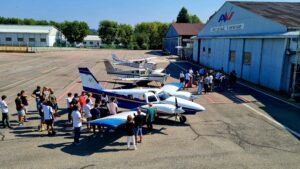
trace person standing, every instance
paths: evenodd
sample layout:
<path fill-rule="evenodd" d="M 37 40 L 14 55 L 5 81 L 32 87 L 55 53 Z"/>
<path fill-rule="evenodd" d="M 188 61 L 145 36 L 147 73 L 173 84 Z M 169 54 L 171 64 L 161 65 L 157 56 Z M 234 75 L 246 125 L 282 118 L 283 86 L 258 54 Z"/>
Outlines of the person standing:
<path fill-rule="evenodd" d="M 100 111 L 98 107 L 99 106 L 98 103 L 95 103 L 94 107 L 92 108 L 90 112 L 91 112 L 91 117 L 92 115 L 91 120 L 95 120 L 100 118 Z M 94 125 L 92 125 L 93 131 L 94 136 L 96 133 L 96 126 L 98 126 L 97 127 L 100 132 L 100 126 L 97 125 L 92 124 Z"/>
<path fill-rule="evenodd" d="M 90 99 L 86 99 L 86 104 L 83 106 L 82 111 L 84 116 L 87 120 L 87 122 L 91 121 L 92 119 L 91 110 L 92 108 L 89 103 L 90 103 Z M 90 131 L 91 129 L 90 125 L 91 124 L 87 123 L 87 130 Z"/>
<path fill-rule="evenodd" d="M 202 94 L 203 86 L 203 78 L 201 75 L 199 78 L 198 85 L 197 94 L 201 95 Z"/>
<path fill-rule="evenodd" d="M 66 101 L 68 116 L 68 122 L 71 123 L 72 119 L 71 115 L 72 113 L 72 109 L 71 105 L 72 99 L 72 93 L 68 93 L 67 96 Z"/>
<path fill-rule="evenodd" d="M 86 98 L 85 93 L 83 90 L 81 94 L 79 97 L 79 103 L 81 108 L 83 108 L 83 107 L 86 103 Z"/>
<path fill-rule="evenodd" d="M 16 98 L 15 101 L 16 109 L 18 113 L 19 126 L 22 126 L 24 121 L 25 112 L 24 109 L 24 105 L 22 104 L 21 95 L 22 94 L 18 93 Z"/>
<path fill-rule="evenodd" d="M 179 77 L 180 81 L 180 82 L 184 88 L 184 84 L 185 76 L 182 70 Z"/>
<path fill-rule="evenodd" d="M 134 124 L 133 117 L 130 115 L 127 116 L 127 121 L 125 126 L 127 138 L 127 148 L 129 151 L 130 147 L 130 143 L 132 142 L 134 150 L 136 150 L 137 149 L 135 140 L 134 135 Z"/>
<path fill-rule="evenodd" d="M 54 135 L 57 133 L 54 130 L 53 122 L 54 118 L 54 111 L 50 105 L 50 102 L 46 100 L 44 100 L 44 102 L 42 104 L 42 109 L 44 116 L 44 120 L 47 127 L 48 135 L 49 136 Z"/>
<path fill-rule="evenodd" d="M 31 96 L 34 98 L 35 98 L 36 105 L 37 111 L 38 113 L 40 108 L 39 105 L 40 107 L 41 93 L 41 88 L 42 87 L 38 86 L 37 87 L 33 92 Z"/>
<path fill-rule="evenodd" d="M 113 97 L 111 97 L 111 101 L 112 102 L 108 103 L 108 107 L 110 112 L 110 115 L 114 115 L 117 114 L 118 110 L 118 105 L 116 103 L 116 99 Z"/>
<path fill-rule="evenodd" d="M 87 95 L 87 99 L 91 100 L 90 101 L 88 104 L 91 106 L 89 107 L 93 107 L 94 103 L 93 100 L 92 93 L 88 93 Z"/>
<path fill-rule="evenodd" d="M 193 79 L 194 71 L 193 72 L 192 68 L 189 69 L 190 78 L 188 86 L 190 88 L 192 88 L 193 83 Z"/>
<path fill-rule="evenodd" d="M 209 85 L 210 79 L 208 75 L 208 72 L 204 78 L 204 92 L 205 94 L 209 92 Z"/>
<path fill-rule="evenodd" d="M 236 83 L 237 79 L 236 72 L 234 69 L 229 75 L 229 84 L 231 89 L 234 90 L 235 90 Z"/>
<path fill-rule="evenodd" d="M 214 78 L 212 74 L 212 72 L 209 76 L 209 88 L 211 93 L 212 91 L 214 86 L 213 82 Z"/>
<path fill-rule="evenodd" d="M 58 116 L 59 118 L 58 109 L 57 99 L 56 96 L 54 94 L 54 93 L 53 89 L 49 88 L 49 93 L 50 91 L 49 98 L 50 106 L 51 106 L 54 112 L 53 114 L 54 118 L 54 121 Z"/>
<path fill-rule="evenodd" d="M 101 100 L 105 100 L 106 102 L 107 103 L 109 99 L 108 98 L 107 94 L 103 92 L 101 96 Z"/>
<path fill-rule="evenodd" d="M 84 120 L 86 119 L 82 118 L 80 111 L 79 113 L 79 109 L 78 105 L 74 105 L 72 109 L 73 110 L 72 113 L 72 117 L 74 132 L 74 144 L 76 145 L 80 145 L 80 140 L 79 142 L 81 132 L 82 122 L 86 121 Z"/>
<path fill-rule="evenodd" d="M 9 128 L 11 128 L 9 120 L 9 115 L 8 106 L 5 100 L 7 97 L 6 95 L 2 95 L 1 98 L 0 105 L 0 109 L 2 113 L 2 120 L 3 128 L 6 128 L 6 126 Z"/>
<path fill-rule="evenodd" d="M 28 122 L 27 117 L 26 119 L 26 115 L 28 115 L 28 108 L 29 104 L 28 101 L 27 96 L 24 90 L 23 89 L 20 93 L 21 95 L 20 99 L 22 100 L 23 108 L 25 113 L 24 117 L 24 121 L 27 122 Z"/>
<path fill-rule="evenodd" d="M 189 72 L 187 71 L 185 75 L 185 88 L 187 88 L 190 81 L 190 76 L 191 76 Z"/>
<path fill-rule="evenodd" d="M 109 113 L 109 108 L 108 108 L 106 100 L 101 100 L 101 103 L 99 107 L 100 113 L 100 118 L 101 118 L 109 116 L 110 112 Z"/>
<path fill-rule="evenodd" d="M 200 75 L 198 71 L 196 71 L 195 77 L 195 81 L 194 81 L 196 86 L 198 86 L 199 81 L 200 79 Z"/>
<path fill-rule="evenodd" d="M 142 143 L 142 124 L 143 126 L 144 117 L 141 113 L 141 109 L 139 108 L 138 107 L 137 114 L 136 116 L 135 114 L 134 121 L 134 125 L 135 123 L 134 129 L 135 141 L 137 144 L 138 140 L 137 142 L 137 138 L 139 135 L 140 141 L 138 142 Z"/>
<path fill-rule="evenodd" d="M 149 132 L 152 132 L 153 128 L 153 124 L 155 119 L 156 114 L 156 110 L 157 109 L 153 108 L 153 104 L 151 103 L 150 102 L 149 107 L 147 110 L 146 120 L 147 126 Z"/>

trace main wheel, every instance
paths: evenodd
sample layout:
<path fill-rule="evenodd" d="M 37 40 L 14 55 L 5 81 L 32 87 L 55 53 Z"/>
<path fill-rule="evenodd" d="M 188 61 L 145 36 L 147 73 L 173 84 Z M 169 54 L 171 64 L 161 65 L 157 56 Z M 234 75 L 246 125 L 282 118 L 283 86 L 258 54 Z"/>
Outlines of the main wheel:
<path fill-rule="evenodd" d="M 186 121 L 187 120 L 185 116 L 180 116 L 179 119 L 181 123 L 185 123 Z"/>

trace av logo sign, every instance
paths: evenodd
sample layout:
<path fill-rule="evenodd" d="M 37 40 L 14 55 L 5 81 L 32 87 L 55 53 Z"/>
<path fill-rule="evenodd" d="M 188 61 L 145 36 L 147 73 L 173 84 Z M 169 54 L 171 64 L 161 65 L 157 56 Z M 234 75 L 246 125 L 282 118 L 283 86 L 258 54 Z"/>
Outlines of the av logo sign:
<path fill-rule="evenodd" d="M 219 22 L 223 22 L 230 21 L 234 15 L 234 13 L 232 10 L 231 12 L 227 13 L 229 12 L 226 12 L 220 16 L 218 23 Z"/>

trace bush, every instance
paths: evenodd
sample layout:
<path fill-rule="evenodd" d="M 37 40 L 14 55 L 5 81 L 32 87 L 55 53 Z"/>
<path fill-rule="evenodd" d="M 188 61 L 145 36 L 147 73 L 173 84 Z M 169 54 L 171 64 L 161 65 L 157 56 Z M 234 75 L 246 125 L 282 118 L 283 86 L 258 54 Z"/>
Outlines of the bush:
<path fill-rule="evenodd" d="M 144 50 L 148 50 L 149 48 L 148 44 L 144 43 L 141 45 L 141 49 Z"/>

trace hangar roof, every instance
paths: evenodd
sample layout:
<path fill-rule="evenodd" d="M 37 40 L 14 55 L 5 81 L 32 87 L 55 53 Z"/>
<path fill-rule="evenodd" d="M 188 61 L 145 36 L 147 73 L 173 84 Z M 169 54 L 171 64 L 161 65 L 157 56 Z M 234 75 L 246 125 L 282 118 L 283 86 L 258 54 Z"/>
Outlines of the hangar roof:
<path fill-rule="evenodd" d="M 250 11 L 268 19 L 272 20 L 288 27 L 300 27 L 300 3 L 298 2 L 250 2 L 234 1 L 230 1 L 230 3 Z"/>
<path fill-rule="evenodd" d="M 176 31 L 179 36 L 188 36 L 197 35 L 200 30 L 204 27 L 204 24 L 199 24 L 183 23 L 172 23 L 172 25 Z"/>
<path fill-rule="evenodd" d="M 47 26 L 29 25 L 0 25 L 0 33 L 30 33 L 45 34 L 49 34 L 52 29 L 56 29 L 55 27 L 51 26 Z"/>

